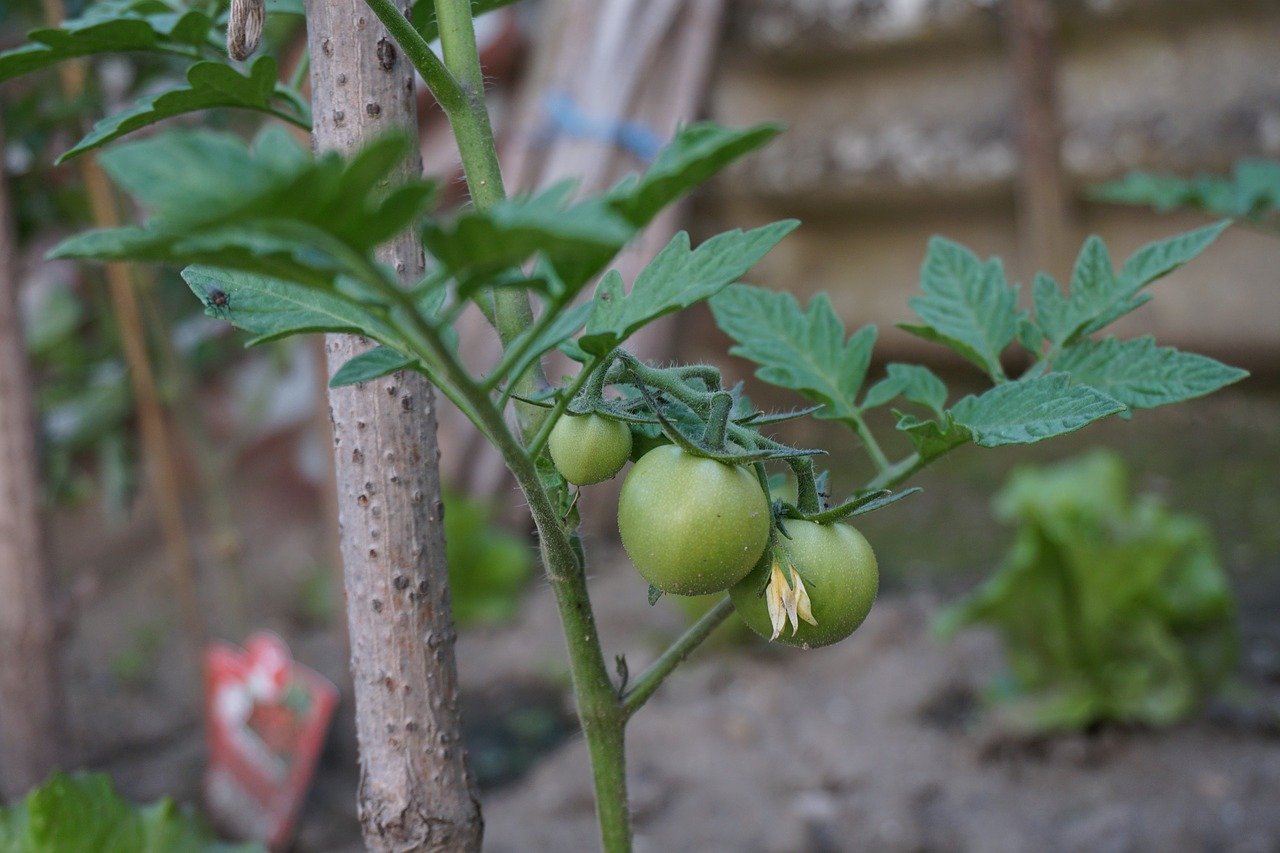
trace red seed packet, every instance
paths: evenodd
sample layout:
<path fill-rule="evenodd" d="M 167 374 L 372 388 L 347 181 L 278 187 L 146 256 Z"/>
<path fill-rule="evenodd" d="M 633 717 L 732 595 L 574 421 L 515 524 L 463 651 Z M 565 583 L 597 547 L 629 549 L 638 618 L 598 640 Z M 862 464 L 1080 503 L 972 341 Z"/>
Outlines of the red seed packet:
<path fill-rule="evenodd" d="M 293 661 L 287 645 L 277 635 L 260 631 L 249 638 L 243 649 L 222 641 L 210 643 L 205 650 L 205 708 L 209 762 L 204 781 L 205 801 L 210 815 L 220 828 L 242 839 L 263 841 L 275 850 L 284 849 L 292 835 L 298 810 L 310 785 L 338 699 L 338 688 L 318 673 Z"/>

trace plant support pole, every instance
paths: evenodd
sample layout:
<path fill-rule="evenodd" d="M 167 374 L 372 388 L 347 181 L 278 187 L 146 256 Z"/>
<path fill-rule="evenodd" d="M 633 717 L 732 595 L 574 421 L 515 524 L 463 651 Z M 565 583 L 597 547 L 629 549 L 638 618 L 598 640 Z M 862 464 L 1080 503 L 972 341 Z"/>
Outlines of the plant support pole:
<path fill-rule="evenodd" d="M 6 186 L 0 168 L 0 500 L 5 508 L 0 514 L 0 801 L 15 800 L 57 768 L 62 737 L 62 700 L 57 662 L 57 634 L 41 534 L 41 499 L 36 432 L 37 421 L 18 301 L 18 262 Z M 4 128 L 0 123 L 0 150 L 4 149 Z"/>
<path fill-rule="evenodd" d="M 461 735 L 454 650 L 456 635 L 452 619 L 444 548 L 433 388 L 419 374 L 404 370 L 373 381 L 330 391 L 341 542 L 361 770 L 359 811 L 366 847 L 380 851 L 478 851 L 483 825 Z M 311 68 L 315 148 L 350 154 L 385 132 L 408 131 L 416 151 L 405 165 L 406 174 L 420 175 L 413 66 L 362 0 L 306 0 L 306 15 Z M 421 248 L 413 234 L 404 233 L 379 250 L 378 259 L 394 269 L 403 284 L 415 283 L 425 266 Z M 353 336 L 331 335 L 325 340 L 330 374 L 370 344 Z M 396 0 L 395 14 L 406 16 L 409 3 Z"/>

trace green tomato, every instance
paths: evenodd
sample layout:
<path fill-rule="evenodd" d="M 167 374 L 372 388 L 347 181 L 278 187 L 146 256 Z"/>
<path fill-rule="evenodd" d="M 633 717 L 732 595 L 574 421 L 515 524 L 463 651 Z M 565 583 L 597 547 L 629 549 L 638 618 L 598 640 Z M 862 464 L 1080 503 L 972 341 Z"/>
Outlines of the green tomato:
<path fill-rule="evenodd" d="M 772 525 L 769 502 L 751 470 L 686 453 L 674 444 L 655 448 L 637 462 L 625 480 L 619 499 L 619 530 L 624 547 L 640 574 L 660 591 L 682 595 L 697 595 L 726 590 L 752 570 L 764 552 Z"/>
<path fill-rule="evenodd" d="M 628 460 L 632 445 L 632 434 L 626 423 L 593 414 L 582 416 L 565 414 L 555 423 L 548 441 L 548 448 L 556 468 L 569 483 L 580 486 L 598 483 L 613 477 Z"/>
<path fill-rule="evenodd" d="M 788 556 L 805 585 L 816 626 L 802 620 L 794 635 L 790 624 L 785 627 L 775 642 L 807 648 L 830 645 L 850 635 L 863 622 L 871 608 L 878 590 L 878 569 L 876 557 L 868 541 L 858 530 L 847 524 L 822 525 L 802 520 L 785 520 L 785 527 L 791 538 L 779 537 L 784 553 L 775 553 L 775 559 L 784 560 Z M 736 611 L 753 631 L 767 638 L 773 633 L 766 598 L 760 595 L 769 577 L 770 566 L 763 566 L 729 590 Z"/>

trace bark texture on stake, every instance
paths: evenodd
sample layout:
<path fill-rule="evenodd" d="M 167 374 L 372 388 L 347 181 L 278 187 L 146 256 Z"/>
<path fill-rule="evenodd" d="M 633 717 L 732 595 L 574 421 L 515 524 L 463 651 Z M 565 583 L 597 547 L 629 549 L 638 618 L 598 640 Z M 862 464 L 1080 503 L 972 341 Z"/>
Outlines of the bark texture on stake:
<path fill-rule="evenodd" d="M 455 641 L 444 552 L 433 390 L 419 375 L 407 372 L 330 392 L 343 561 L 361 769 L 360 814 L 366 845 L 373 850 L 478 851 L 483 827 L 461 736 L 454 651 Z M 306 0 L 316 148 L 350 152 L 389 130 L 416 133 L 413 69 L 362 0 Z M 415 282 L 423 270 L 422 248 L 406 233 L 380 249 L 380 259 L 396 269 L 404 282 Z M 354 337 L 333 335 L 325 342 L 330 374 L 369 344 Z M 405 169 L 421 170 L 416 154 Z"/>
<path fill-rule="evenodd" d="M 10 220 L 7 189 L 0 173 L 0 505 L 4 506 L 0 516 L 0 800 L 11 801 L 42 780 L 57 766 L 61 713 L 54 618 L 42 546 L 36 443 L 36 419 L 18 303 L 17 253 Z M 0 124 L 0 151 L 3 147 L 4 129 Z"/>

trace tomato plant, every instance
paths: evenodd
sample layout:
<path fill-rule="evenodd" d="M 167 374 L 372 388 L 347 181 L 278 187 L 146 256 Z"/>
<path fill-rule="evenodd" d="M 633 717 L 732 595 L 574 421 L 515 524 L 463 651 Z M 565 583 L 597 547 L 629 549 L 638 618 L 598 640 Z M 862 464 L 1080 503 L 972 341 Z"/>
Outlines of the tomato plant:
<path fill-rule="evenodd" d="M 619 501 L 618 525 L 622 543 L 638 571 L 658 590 L 685 595 L 698 595 L 726 590 L 749 573 L 762 556 L 770 534 L 770 505 L 754 473 L 743 467 L 693 455 L 672 444 L 650 450 L 626 477 Z"/>
<path fill-rule="evenodd" d="M 582 486 L 601 482 L 614 477 L 628 460 L 632 451 L 632 434 L 626 423 L 591 414 L 580 416 L 566 413 L 555 425 L 548 439 L 548 450 L 557 470 L 569 484 Z"/>
<path fill-rule="evenodd" d="M 870 544 L 857 529 L 844 523 L 822 524 L 794 519 L 785 523 L 786 534 L 775 543 L 772 561 L 751 573 L 729 591 L 736 612 L 757 634 L 788 645 L 811 648 L 829 645 L 850 636 L 863 622 L 875 601 L 879 578 L 877 560 Z"/>
<path fill-rule="evenodd" d="M 799 223 L 787 220 L 717 235 L 697 245 L 681 231 L 627 284 L 610 263 L 660 212 L 780 132 L 774 125 L 734 130 L 707 123 L 684 126 L 644 171 L 598 196 L 574 199 L 567 185 L 507 199 L 489 124 L 471 17 L 503 0 L 418 2 L 410 21 L 392 0 L 365 1 L 429 86 L 454 128 L 473 204 L 449 215 L 432 214 L 433 182 L 400 169 L 415 142 L 391 135 L 372 140 L 349 160 L 328 152 L 312 158 L 280 126 L 265 129 L 251 145 L 229 134 L 177 130 L 106 150 L 101 164 L 152 216 L 144 225 L 78 235 L 56 247 L 55 257 L 173 263 L 209 313 L 265 341 L 300 333 L 358 334 L 377 344 L 336 370 L 331 386 L 365 383 L 402 371 L 419 372 L 462 411 L 503 456 L 532 514 L 544 567 L 562 619 L 576 699 L 593 768 L 602 843 L 611 852 L 631 849 L 623 747 L 625 726 L 681 661 L 736 609 L 758 630 L 784 642 L 815 647 L 853 632 L 874 600 L 877 568 L 871 548 L 844 520 L 886 508 L 919 490 L 903 487 L 919 470 L 956 449 L 1034 443 L 1080 429 L 1100 419 L 1208 394 L 1246 375 L 1211 359 L 1138 339 L 1103 336 L 1103 329 L 1148 301 L 1147 286 L 1203 253 L 1227 226 L 1220 223 L 1144 246 L 1117 268 L 1100 238 L 1087 239 L 1065 288 L 1046 274 L 1033 279 L 1029 311 L 1000 263 L 939 237 L 929 242 L 907 332 L 952 349 L 990 383 L 984 390 L 955 399 L 943 380 L 922 365 L 892 363 L 872 377 L 875 326 L 849 331 L 825 294 L 802 306 L 792 295 L 738 282 Z M 171 115 L 216 106 L 241 107 L 306 128 L 312 116 L 298 85 L 277 81 L 274 58 L 261 55 L 247 68 L 229 63 L 216 46 L 222 16 L 199 10 L 176 17 L 150 0 L 111 0 L 56 32 L 37 32 L 33 44 L 0 55 L 0 80 L 66 59 L 111 50 L 146 51 L 190 63 L 185 82 L 101 123 L 65 156 L 76 156 Z M 650 604 L 663 594 L 735 588 L 635 678 L 612 679 L 595 624 L 572 484 L 594 481 L 618 471 L 639 440 L 666 445 L 648 449 L 624 483 L 619 534 L 650 584 Z M 711 364 L 652 366 L 626 351 L 626 341 L 652 321 L 706 300 L 736 354 L 757 364 L 757 378 L 807 398 L 807 409 L 760 411 Z M 821 448 L 792 447 L 774 435 L 783 423 L 809 415 L 842 424 L 874 470 L 867 482 L 842 501 L 826 500 Z M 473 305 L 490 321 L 504 354 L 480 376 L 459 357 L 457 319 Z M 422 244 L 430 272 L 410 287 L 374 253 L 390 236 L 407 233 Z M 580 365 L 562 384 L 549 381 L 542 360 L 557 349 Z M 895 431 L 874 435 L 867 414 L 893 404 Z M 791 472 L 796 494 L 766 498 L 769 476 Z M 361 732 L 385 747 L 386 731 Z M 794 631 L 779 630 L 780 611 Z"/>

